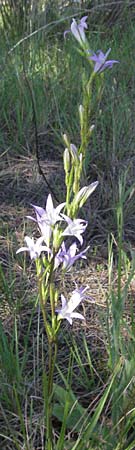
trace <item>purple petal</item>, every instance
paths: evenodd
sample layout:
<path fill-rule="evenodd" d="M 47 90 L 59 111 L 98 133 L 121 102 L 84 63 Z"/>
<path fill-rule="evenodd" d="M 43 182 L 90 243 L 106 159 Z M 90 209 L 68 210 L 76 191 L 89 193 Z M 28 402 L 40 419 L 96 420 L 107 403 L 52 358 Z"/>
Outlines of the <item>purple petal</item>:
<path fill-rule="evenodd" d="M 66 215 L 63 213 L 61 213 L 61 215 L 68 224 L 71 224 L 72 223 L 72 219 L 71 219 Z"/>
<path fill-rule="evenodd" d="M 64 35 L 64 40 L 66 38 L 66 34 L 67 34 L 71 32 L 70 30 L 65 30 Z"/>
<path fill-rule="evenodd" d="M 107 61 L 100 67 L 99 72 L 100 73 L 106 69 L 107 68 L 113 69 L 112 68 L 114 63 L 119 63 L 119 61 L 113 60 L 109 60 L 111 61 Z M 95 69 L 94 70 L 95 72 Z"/>
<path fill-rule="evenodd" d="M 96 53 L 94 53 L 89 58 L 89 59 L 95 62 L 94 73 L 99 72 L 99 73 L 103 71 L 104 69 L 108 68 L 112 68 L 112 67 L 114 63 L 118 63 L 120 61 L 114 60 L 112 60 L 106 61 L 109 54 L 111 50 L 111 48 L 109 48 L 105 55 L 101 50 L 98 50 L 96 55 Z"/>
<path fill-rule="evenodd" d="M 29 251 L 28 247 L 22 247 L 16 251 L 16 255 L 17 254 L 24 251 Z"/>
<path fill-rule="evenodd" d="M 62 309 L 66 307 L 67 303 L 65 298 L 63 294 L 61 294 L 61 295 Z"/>
<path fill-rule="evenodd" d="M 86 30 L 88 27 L 88 26 L 86 22 L 86 21 L 88 17 L 89 16 L 86 16 L 82 17 L 80 21 L 80 25 L 84 27 Z"/>
<path fill-rule="evenodd" d="M 98 56 L 94 53 L 93 55 L 88 58 L 95 62 L 98 62 L 99 60 Z"/>
<path fill-rule="evenodd" d="M 75 256 L 77 248 L 77 244 L 75 243 L 73 243 L 68 250 L 70 257 L 73 258 Z"/>
<path fill-rule="evenodd" d="M 71 315 L 72 318 L 76 318 L 81 320 L 85 320 L 85 318 L 82 314 L 75 312 L 74 314 L 74 311 Z"/>
<path fill-rule="evenodd" d="M 65 206 L 66 202 L 64 202 L 62 203 L 55 208 L 57 209 L 55 209 L 58 214 L 59 214 L 59 213 L 64 206 Z"/>
<path fill-rule="evenodd" d="M 79 31 L 79 27 L 76 22 L 74 18 L 72 21 L 71 27 L 71 31 L 74 37 L 81 43 L 81 36 Z"/>
<path fill-rule="evenodd" d="M 108 56 L 111 51 L 111 48 L 109 48 L 105 55 L 104 54 L 100 49 L 100 55 L 101 53 L 102 57 L 105 57 L 106 60 Z"/>
<path fill-rule="evenodd" d="M 53 203 L 52 198 L 50 193 L 47 198 L 46 205 L 46 212 L 48 213 L 53 210 Z"/>
<path fill-rule="evenodd" d="M 115 63 L 119 63 L 119 61 L 117 60 L 110 60 L 105 62 L 105 66 L 113 65 Z"/>
<path fill-rule="evenodd" d="M 42 216 L 45 212 L 45 210 L 43 208 L 33 204 L 31 204 L 32 206 L 41 218 Z"/>
<path fill-rule="evenodd" d="M 31 216 L 30 217 L 29 215 L 25 217 L 37 223 L 37 220 Z"/>
<path fill-rule="evenodd" d="M 72 325 L 72 319 L 70 314 L 66 314 L 66 316 L 64 318 L 67 320 L 69 320 L 67 321 L 71 324 L 69 325 Z"/>

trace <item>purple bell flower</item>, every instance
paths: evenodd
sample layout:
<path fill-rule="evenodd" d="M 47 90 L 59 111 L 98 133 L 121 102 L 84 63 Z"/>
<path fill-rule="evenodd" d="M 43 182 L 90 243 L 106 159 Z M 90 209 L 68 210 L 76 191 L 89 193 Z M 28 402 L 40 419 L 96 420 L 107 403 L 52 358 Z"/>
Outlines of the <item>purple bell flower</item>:
<path fill-rule="evenodd" d="M 107 58 L 111 50 L 111 48 L 109 48 L 107 52 L 105 54 L 100 50 L 97 51 L 97 55 L 96 53 L 93 53 L 93 55 L 89 56 L 89 59 L 95 62 L 94 71 L 95 73 L 99 73 L 103 71 L 108 68 L 112 68 L 114 63 L 119 63 L 119 61 L 115 60 L 108 60 L 107 62 Z"/>

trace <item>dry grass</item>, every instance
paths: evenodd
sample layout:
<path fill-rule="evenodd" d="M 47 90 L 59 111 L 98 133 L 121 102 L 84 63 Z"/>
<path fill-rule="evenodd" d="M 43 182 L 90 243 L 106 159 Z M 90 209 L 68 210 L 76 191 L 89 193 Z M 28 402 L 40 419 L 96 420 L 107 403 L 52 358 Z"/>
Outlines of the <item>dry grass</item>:
<path fill-rule="evenodd" d="M 44 354 L 47 367 L 47 345 L 41 313 L 37 301 L 37 290 L 34 267 L 27 258 L 19 258 L 16 254 L 16 250 L 23 242 L 24 234 L 32 232 L 33 226 L 25 217 L 32 212 L 30 203 L 34 202 L 44 206 L 48 191 L 41 177 L 38 173 L 35 158 L 27 158 L 9 159 L 2 162 L 2 169 L 0 174 L 1 196 L 1 213 L 2 223 L 0 237 L 2 269 L 10 292 L 10 299 L 3 286 L 0 307 L 3 327 L 10 342 L 14 329 L 14 318 L 16 318 L 18 332 L 19 352 L 20 364 L 25 350 L 26 336 L 29 330 L 27 354 L 28 358 L 23 373 L 23 383 L 20 387 L 21 406 L 23 413 L 26 428 L 27 440 L 31 435 L 32 450 L 42 450 L 45 437 L 43 398 L 41 394 L 42 376 L 42 355 Z M 74 348 L 74 340 L 76 341 L 81 357 L 82 364 L 80 368 L 74 359 L 72 386 L 75 394 L 84 407 L 88 407 L 88 411 L 94 411 L 97 404 L 104 390 L 108 376 L 107 361 L 107 350 L 106 319 L 107 305 L 106 300 L 109 292 L 108 277 L 108 264 L 106 256 L 107 242 L 104 246 L 105 239 L 100 227 L 99 235 L 98 216 L 94 217 L 96 234 L 92 230 L 88 231 L 86 239 L 91 245 L 88 255 L 87 263 L 75 266 L 72 272 L 67 274 L 63 280 L 57 280 L 60 284 L 60 291 L 68 295 L 74 288 L 76 283 L 79 285 L 88 286 L 88 297 L 83 306 L 83 312 L 87 321 L 83 323 L 74 322 L 72 329 L 63 321 L 59 337 L 58 366 L 66 377 L 71 348 Z M 1 428 L 6 437 L 1 438 L 1 443 L 3 450 L 14 450 L 14 443 L 9 441 L 7 435 L 7 423 L 10 430 L 9 435 L 14 428 L 21 450 L 24 448 L 20 434 L 20 424 L 17 411 L 12 406 L 12 413 L 7 408 L 3 401 L 1 408 Z M 57 182 L 59 195 L 63 195 L 64 176 L 61 164 L 53 161 L 45 161 L 42 166 L 49 181 L 55 187 Z M 88 365 L 87 357 L 84 353 L 83 337 L 87 338 L 87 344 L 90 351 L 94 375 L 94 385 L 89 388 L 87 384 L 91 378 Z M 125 309 L 126 319 L 130 321 L 130 295 L 134 297 L 135 289 L 134 281 L 132 283 Z M 113 270 L 113 281 L 112 288 L 117 286 L 117 263 Z M 60 377 L 56 369 L 55 382 L 62 384 Z M 87 383 L 83 378 L 82 374 L 83 366 L 88 377 Z M 56 419 L 53 424 L 55 429 L 59 430 L 59 424 Z M 9 397 L 11 397 L 12 385 L 7 388 Z M 30 405 L 32 405 L 33 412 L 30 420 Z M 123 287 L 125 282 L 125 270 L 122 279 Z M 90 206 L 93 210 L 94 203 Z M 123 333 L 128 331 L 123 329 Z"/>

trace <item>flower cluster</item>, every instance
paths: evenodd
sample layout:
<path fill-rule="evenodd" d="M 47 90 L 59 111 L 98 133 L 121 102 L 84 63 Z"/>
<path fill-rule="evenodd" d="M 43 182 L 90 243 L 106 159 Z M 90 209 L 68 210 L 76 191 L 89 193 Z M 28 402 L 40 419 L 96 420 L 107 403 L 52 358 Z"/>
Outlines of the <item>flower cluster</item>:
<path fill-rule="evenodd" d="M 64 271 L 70 270 L 72 265 L 80 258 L 86 259 L 86 253 L 89 247 L 78 253 L 77 243 L 73 242 L 67 249 L 64 240 L 64 238 L 69 236 L 77 239 L 82 246 L 83 242 L 83 238 L 82 236 L 87 226 L 87 221 L 80 219 L 71 219 L 63 213 L 61 212 L 65 205 L 65 203 L 63 203 L 54 208 L 51 194 L 47 196 L 46 208 L 44 209 L 36 205 L 32 205 L 36 214 L 36 218 L 30 216 L 26 216 L 31 220 L 37 223 L 41 236 L 36 241 L 28 236 L 25 237 L 26 246 L 19 248 L 16 253 L 25 252 L 23 251 L 29 252 L 31 260 L 38 260 L 42 253 L 46 254 L 46 258 L 49 258 L 50 263 L 53 262 L 53 271 L 57 270 L 60 265 Z M 72 312 L 82 302 L 86 288 L 81 288 L 74 291 L 68 303 L 63 295 L 61 295 L 62 306 L 61 309 L 55 309 L 58 315 L 57 319 L 67 319 L 71 325 L 72 323 L 72 318 L 85 319 L 81 314 Z M 54 236 L 56 232 L 56 229 L 61 243 L 57 252 L 53 251 Z M 60 222 L 60 226 L 58 228 L 58 222 Z M 65 227 L 63 231 L 63 223 Z"/>
<path fill-rule="evenodd" d="M 88 26 L 86 22 L 88 17 L 89 16 L 84 16 L 77 22 L 73 17 L 71 25 L 71 29 L 64 32 L 64 38 L 68 32 L 71 32 L 72 34 L 89 57 L 87 58 L 95 63 L 94 70 L 95 73 L 99 73 L 103 71 L 108 68 L 112 68 L 114 64 L 119 62 L 120 61 L 114 60 L 108 60 L 107 62 L 107 58 L 111 50 L 111 48 L 109 48 L 107 52 L 105 54 L 100 50 L 96 51 L 98 52 L 96 53 L 88 49 L 87 38 L 86 40 L 85 30 L 87 30 Z"/>
<path fill-rule="evenodd" d="M 74 319 L 85 320 L 85 316 L 75 310 L 88 298 L 94 301 L 87 293 L 88 287 L 82 286 L 78 287 L 75 282 L 75 289 L 65 297 L 64 293 L 60 292 L 59 284 L 58 280 L 64 281 L 59 276 L 60 270 L 64 276 L 66 272 L 70 271 L 74 263 L 80 259 L 86 260 L 86 256 L 89 246 L 80 249 L 84 243 L 83 235 L 88 225 L 87 221 L 78 217 L 80 208 L 85 204 L 87 200 L 97 187 L 98 181 L 93 182 L 88 185 L 82 186 L 82 181 L 87 178 L 87 170 L 90 159 L 89 154 L 89 141 L 95 125 L 90 122 L 93 118 L 93 107 L 96 99 L 98 106 L 102 95 L 102 89 L 104 78 L 102 72 L 108 68 L 112 68 L 118 61 L 113 59 L 108 61 L 111 48 L 104 54 L 102 50 L 95 52 L 90 49 L 86 36 L 88 16 L 84 16 L 79 20 L 72 19 L 71 28 L 64 33 L 65 38 L 69 31 L 80 46 L 79 53 L 85 57 L 91 69 L 89 79 L 87 76 L 82 77 L 83 87 L 82 103 L 79 107 L 80 143 L 78 147 L 72 143 L 66 133 L 63 136 L 65 147 L 63 158 L 65 177 L 66 197 L 64 202 L 54 207 L 51 194 L 48 195 L 45 208 L 32 204 L 34 211 L 34 216 L 26 216 L 36 224 L 40 235 L 36 240 L 33 237 L 25 236 L 25 245 L 18 249 L 16 253 L 27 252 L 31 260 L 35 262 L 38 288 L 38 296 L 48 343 L 48 358 L 47 371 L 45 370 L 44 377 L 46 388 L 46 409 L 45 413 L 46 427 L 46 444 L 47 448 L 54 448 L 52 439 L 53 435 L 52 424 L 52 415 L 54 403 L 53 392 L 54 394 L 54 373 L 57 355 L 58 341 L 57 337 L 61 325 L 61 321 L 65 319 L 71 326 Z M 93 93 L 94 91 L 94 101 L 91 107 Z M 66 423 L 66 418 L 65 416 L 64 431 Z M 64 433 L 62 439 L 64 443 Z M 59 438 L 57 442 L 59 445 Z"/>
<path fill-rule="evenodd" d="M 64 153 L 64 163 L 66 192 L 66 201 L 54 208 L 51 194 L 48 195 L 45 209 L 36 205 L 32 205 L 36 217 L 28 216 L 28 218 L 37 224 L 40 236 L 36 241 L 28 236 L 25 237 L 26 246 L 20 248 L 17 253 L 25 251 L 29 253 L 31 260 L 35 260 L 38 274 L 42 275 L 44 270 L 44 276 L 39 278 L 39 282 L 46 284 L 39 287 L 43 297 L 42 306 L 45 304 L 49 295 L 52 315 L 52 328 L 50 332 L 50 327 L 45 317 L 45 324 L 47 331 L 49 337 L 51 332 L 53 337 L 57 331 L 61 319 L 67 319 L 71 325 L 73 318 L 84 319 L 84 317 L 79 313 L 74 312 L 77 306 L 84 300 L 86 288 L 75 288 L 68 302 L 61 293 L 61 300 L 62 304 L 61 308 L 57 308 L 59 293 L 54 287 L 54 281 L 53 277 L 60 268 L 63 271 L 69 271 L 77 259 L 86 259 L 86 253 L 89 247 L 80 251 L 76 245 L 83 246 L 83 235 L 87 226 L 87 221 L 77 217 L 79 209 L 81 208 L 98 185 L 98 180 L 87 186 L 81 187 L 81 182 L 83 171 L 85 167 L 86 153 L 90 135 L 95 125 L 89 125 L 89 113 L 93 80 L 97 74 L 99 74 L 108 68 L 112 68 L 114 64 L 119 62 L 116 60 L 107 60 L 111 48 L 104 54 L 102 50 L 98 50 L 96 53 L 90 50 L 85 33 L 88 27 L 87 22 L 88 15 L 76 21 L 73 17 L 70 30 L 65 31 L 64 35 L 65 37 L 69 31 L 78 42 L 84 55 L 93 67 L 93 71 L 84 91 L 84 102 L 79 108 L 81 145 L 79 149 L 72 143 L 70 143 L 66 135 L 63 136 L 66 146 Z M 70 245 L 64 243 L 67 238 L 71 240 Z M 99 99 L 100 90 L 99 89 L 97 98 Z M 55 329 L 55 319 L 58 324 Z"/>

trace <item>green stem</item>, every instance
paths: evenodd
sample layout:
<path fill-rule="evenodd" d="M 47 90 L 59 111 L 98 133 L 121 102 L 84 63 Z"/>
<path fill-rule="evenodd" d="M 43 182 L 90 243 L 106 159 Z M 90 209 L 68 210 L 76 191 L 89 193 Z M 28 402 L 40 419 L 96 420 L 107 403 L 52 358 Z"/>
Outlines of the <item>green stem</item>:
<path fill-rule="evenodd" d="M 92 87 L 93 80 L 95 79 L 95 72 L 93 71 L 88 82 L 87 83 L 84 87 L 84 91 L 83 106 L 84 109 L 83 118 L 81 125 L 81 140 L 80 153 L 82 153 L 84 159 L 85 159 L 87 147 L 88 146 L 90 131 L 89 133 L 90 125 L 90 121 L 91 105 Z"/>
<path fill-rule="evenodd" d="M 46 283 L 44 286 L 44 279 L 42 275 L 42 267 L 41 263 L 39 259 L 37 259 L 36 264 L 38 283 L 40 303 L 41 308 L 43 317 L 44 324 L 48 340 L 49 356 L 49 364 L 47 381 L 46 404 L 46 439 L 45 450 L 53 450 L 53 445 L 52 422 L 52 413 L 53 405 L 52 401 L 53 397 L 53 382 L 55 366 L 57 354 L 57 334 L 59 327 L 57 327 L 55 312 L 55 304 L 54 287 L 52 282 L 52 278 L 54 265 L 54 260 L 51 262 L 49 276 L 47 280 L 47 285 L 48 283 L 49 288 L 47 288 Z M 51 307 L 52 327 L 48 322 L 46 314 L 46 308 L 45 308 L 48 296 L 50 290 L 50 303 Z"/>
<path fill-rule="evenodd" d="M 42 278 L 41 264 L 39 259 L 37 259 L 36 262 L 37 275 L 38 283 L 39 297 L 42 314 L 44 323 L 44 325 L 47 335 L 48 339 L 50 339 L 51 332 L 50 327 L 47 320 L 46 313 L 45 305 L 47 300 L 48 294 L 48 290 L 47 288 L 45 292 L 43 281 Z"/>
<path fill-rule="evenodd" d="M 56 324 L 56 320 L 55 307 L 55 303 L 54 288 L 53 283 L 50 283 L 50 299 L 51 311 L 52 325 L 52 329 L 55 333 Z"/>
<path fill-rule="evenodd" d="M 74 166 L 73 164 L 70 171 L 69 180 L 67 185 L 66 200 L 66 205 L 67 215 L 71 216 L 70 215 L 70 201 L 72 193 L 73 182 L 74 178 Z"/>
<path fill-rule="evenodd" d="M 48 383 L 48 398 L 46 414 L 46 443 L 45 450 L 53 450 L 53 444 L 52 425 L 52 412 L 53 404 L 52 400 L 53 396 L 53 384 L 54 372 L 57 354 L 57 341 L 56 339 L 54 343 L 52 340 L 50 340 L 49 345 L 49 364 Z M 53 350 L 53 346 L 54 348 L 54 353 Z"/>

